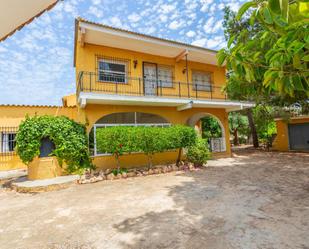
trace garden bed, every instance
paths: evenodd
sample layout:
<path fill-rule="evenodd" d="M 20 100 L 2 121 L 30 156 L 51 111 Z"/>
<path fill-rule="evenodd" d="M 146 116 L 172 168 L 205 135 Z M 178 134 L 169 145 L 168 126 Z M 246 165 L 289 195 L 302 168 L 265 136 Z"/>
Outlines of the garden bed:
<path fill-rule="evenodd" d="M 195 167 L 193 163 L 185 162 L 181 161 L 178 167 L 176 164 L 162 165 L 158 165 L 151 168 L 143 168 L 125 169 L 121 169 L 119 173 L 114 169 L 109 169 L 103 170 L 105 169 L 97 170 L 89 170 L 77 180 L 77 183 L 82 184 L 86 184 L 93 183 L 106 180 L 111 180 L 124 179 L 132 177 L 140 177 L 144 176 L 160 174 L 176 171 L 194 171 L 200 169 L 204 167 Z"/>

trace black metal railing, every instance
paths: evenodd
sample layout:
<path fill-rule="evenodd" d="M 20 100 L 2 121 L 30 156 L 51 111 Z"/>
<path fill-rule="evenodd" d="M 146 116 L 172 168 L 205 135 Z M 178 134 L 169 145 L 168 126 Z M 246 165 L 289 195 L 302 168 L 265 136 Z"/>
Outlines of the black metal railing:
<path fill-rule="evenodd" d="M 124 75 L 114 74 L 109 75 L 91 72 L 82 71 L 78 74 L 77 83 L 77 96 L 81 92 L 86 92 L 118 95 L 137 96 L 147 96 L 168 97 L 179 98 L 202 99 L 211 99 L 226 100 L 227 96 L 222 90 L 222 86 L 214 86 L 213 82 L 202 84 L 195 84 L 191 82 L 184 82 L 165 80 L 142 78 L 144 77 L 128 77 Z"/>
<path fill-rule="evenodd" d="M 16 143 L 15 140 L 18 128 L 19 127 L 0 126 L 0 166 L 3 161 L 8 160 L 11 156 L 16 154 L 15 151 L 15 147 Z"/>

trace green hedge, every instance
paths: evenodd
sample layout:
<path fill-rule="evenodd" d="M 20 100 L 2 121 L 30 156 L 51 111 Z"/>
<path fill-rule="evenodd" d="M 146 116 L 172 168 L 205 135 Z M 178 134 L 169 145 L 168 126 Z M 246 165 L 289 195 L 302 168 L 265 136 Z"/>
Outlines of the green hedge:
<path fill-rule="evenodd" d="M 93 167 L 90 158 L 88 150 L 88 141 L 85 128 L 84 126 L 64 116 L 50 116 L 47 115 L 43 116 L 28 117 L 20 124 L 16 139 L 16 149 L 17 153 L 23 162 L 26 164 L 30 163 L 34 158 L 40 154 L 41 139 L 48 137 L 55 145 L 55 149 L 52 153 L 52 155 L 56 156 L 61 166 L 64 161 L 67 165 L 67 172 L 75 172 L 84 169 Z"/>
<path fill-rule="evenodd" d="M 98 151 L 102 153 L 109 153 L 114 155 L 116 159 L 118 170 L 120 167 L 119 158 L 123 153 L 142 152 L 146 154 L 148 158 L 148 164 L 150 168 L 152 165 L 152 158 L 155 153 L 163 152 L 169 150 L 185 148 L 195 144 L 197 137 L 196 133 L 193 128 L 176 124 L 175 126 L 160 128 L 162 127 L 131 127 L 119 126 L 97 129 L 96 138 L 96 143 Z"/>

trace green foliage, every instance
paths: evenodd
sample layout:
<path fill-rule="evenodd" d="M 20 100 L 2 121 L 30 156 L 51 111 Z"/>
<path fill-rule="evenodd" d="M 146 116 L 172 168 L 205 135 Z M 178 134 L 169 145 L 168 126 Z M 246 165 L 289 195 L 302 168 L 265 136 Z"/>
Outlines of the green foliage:
<path fill-rule="evenodd" d="M 61 166 L 63 162 L 67 164 L 67 170 L 69 173 L 93 167 L 89 156 L 86 131 L 84 126 L 64 116 L 44 116 L 40 116 L 28 117 L 20 124 L 16 139 L 16 149 L 18 154 L 22 161 L 26 164 L 30 163 L 34 158 L 40 154 L 40 147 L 42 138 L 48 137 L 55 145 L 55 149 L 51 154 L 57 158 Z"/>
<path fill-rule="evenodd" d="M 222 137 L 222 131 L 220 125 L 216 119 L 212 117 L 205 117 L 201 119 L 202 127 L 202 137 L 205 138 L 217 138 Z"/>
<path fill-rule="evenodd" d="M 236 112 L 231 112 L 228 117 L 229 123 L 229 127 L 230 131 L 233 136 L 234 141 L 233 142 L 234 145 L 238 145 L 241 141 L 241 144 L 248 136 L 250 130 L 247 116 L 240 114 L 242 113 Z"/>
<path fill-rule="evenodd" d="M 256 124 L 257 131 L 259 140 L 263 143 L 266 144 L 267 147 L 271 147 L 272 143 L 274 137 L 277 132 L 276 128 L 276 124 L 274 120 L 274 116 L 276 115 L 276 111 L 275 108 L 272 108 L 268 106 L 258 106 L 253 110 L 253 114 Z"/>
<path fill-rule="evenodd" d="M 184 148 L 194 144 L 196 139 L 196 134 L 193 128 L 185 126 L 178 125 L 164 128 L 156 127 L 134 127 L 116 126 L 114 127 L 97 129 L 97 134 L 96 134 L 98 150 L 102 153 L 110 153 L 114 155 L 117 161 L 117 167 L 120 169 L 119 157 L 124 153 L 141 152 L 145 153 L 148 158 L 148 164 L 150 168 L 152 165 L 152 156 L 156 153 L 163 152 L 169 150 Z"/>
<path fill-rule="evenodd" d="M 187 158 L 190 162 L 194 163 L 195 166 L 201 166 L 206 163 L 209 158 L 210 160 L 210 156 L 209 147 L 205 139 L 199 138 L 198 137 L 195 144 L 189 147 L 186 156 L 187 154 Z"/>
<path fill-rule="evenodd" d="M 226 12 L 224 25 L 226 37 L 231 41 L 228 48 L 220 50 L 218 54 L 218 62 L 221 66 L 225 62 L 229 73 L 227 91 L 229 97 L 257 101 L 274 102 L 287 105 L 297 102 L 304 101 L 309 97 L 309 84 L 308 80 L 309 76 L 308 54 L 309 42 L 309 24 L 306 18 L 308 18 L 308 4 L 303 1 L 271 0 L 268 1 L 264 0 L 245 3 L 239 11 L 237 18 L 230 12 Z"/>
<path fill-rule="evenodd" d="M 117 169 L 112 170 L 112 172 L 116 177 L 118 174 L 127 173 L 128 173 L 128 170 L 125 168 L 120 168 L 119 170 Z"/>

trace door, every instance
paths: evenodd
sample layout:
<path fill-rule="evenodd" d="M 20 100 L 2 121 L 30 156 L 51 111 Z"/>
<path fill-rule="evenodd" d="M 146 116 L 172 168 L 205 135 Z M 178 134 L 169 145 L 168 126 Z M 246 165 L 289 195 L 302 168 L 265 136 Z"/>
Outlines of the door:
<path fill-rule="evenodd" d="M 289 134 L 289 141 L 290 149 L 293 150 L 302 150 L 309 151 L 309 123 L 304 123 L 300 124 L 289 124 L 288 128 Z"/>
<path fill-rule="evenodd" d="M 157 87 L 157 65 L 153 63 L 143 63 L 143 68 L 144 86 L 144 91 L 145 95 L 156 95 Z"/>

